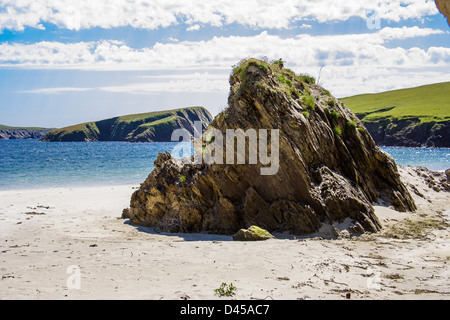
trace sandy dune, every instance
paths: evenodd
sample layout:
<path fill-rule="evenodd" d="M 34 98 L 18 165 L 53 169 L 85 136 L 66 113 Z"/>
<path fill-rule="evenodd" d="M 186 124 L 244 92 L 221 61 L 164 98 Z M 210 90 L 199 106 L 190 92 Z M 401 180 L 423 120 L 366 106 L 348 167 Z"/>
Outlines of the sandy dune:
<path fill-rule="evenodd" d="M 325 225 L 322 233 L 305 238 L 275 233 L 278 239 L 261 242 L 233 242 L 231 236 L 200 234 L 163 234 L 151 229 L 132 226 L 120 218 L 122 209 L 128 206 L 133 186 L 52 189 L 0 192 L 0 299 L 226 299 L 217 296 L 214 292 L 222 282 L 233 283 L 237 288 L 234 299 L 450 299 L 450 193 L 432 190 L 411 168 L 400 168 L 402 178 L 407 184 L 419 208 L 416 213 L 400 213 L 381 205 L 376 205 L 376 211 L 384 227 L 382 232 L 350 239 L 344 230 L 337 240 Z M 346 228 L 344 224 L 334 226 L 340 229 Z"/>

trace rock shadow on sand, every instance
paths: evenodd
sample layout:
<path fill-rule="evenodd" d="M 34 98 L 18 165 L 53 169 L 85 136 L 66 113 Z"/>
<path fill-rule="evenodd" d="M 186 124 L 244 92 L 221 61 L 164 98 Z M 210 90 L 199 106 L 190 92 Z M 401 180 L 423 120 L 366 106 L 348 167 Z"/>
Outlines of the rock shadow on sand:
<path fill-rule="evenodd" d="M 164 236 L 174 238 L 180 238 L 185 241 L 194 242 L 199 242 L 203 241 L 208 242 L 233 242 L 233 235 L 216 234 L 204 232 L 194 233 L 187 233 L 179 232 L 173 233 L 160 230 L 156 228 L 132 224 L 128 218 L 123 223 L 132 227 L 139 232 L 152 235 Z M 289 240 L 293 241 L 306 240 L 340 240 L 344 238 L 350 238 L 350 236 L 345 236 L 345 231 L 341 230 L 330 225 L 326 225 L 320 231 L 310 234 L 298 235 L 286 232 L 273 232 L 274 239 L 270 240 Z M 351 237 L 353 238 L 361 236 L 361 234 L 352 234 Z"/>
<path fill-rule="evenodd" d="M 173 233 L 157 230 L 157 228 L 152 227 L 148 227 L 137 225 L 131 224 L 130 220 L 127 220 L 123 223 L 135 228 L 139 232 L 155 235 L 171 237 L 177 237 L 182 239 L 185 241 L 211 241 L 209 242 L 217 241 L 224 242 L 229 241 L 233 241 L 233 240 L 231 235 L 225 235 L 205 233 Z"/>

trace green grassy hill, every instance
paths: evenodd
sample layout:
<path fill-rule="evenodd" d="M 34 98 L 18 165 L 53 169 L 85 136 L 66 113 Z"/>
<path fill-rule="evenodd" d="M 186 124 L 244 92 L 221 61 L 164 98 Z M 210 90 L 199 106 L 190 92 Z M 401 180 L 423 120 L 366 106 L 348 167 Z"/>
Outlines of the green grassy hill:
<path fill-rule="evenodd" d="M 34 127 L 13 127 L 0 124 L 0 130 L 48 130 L 48 128 Z"/>
<path fill-rule="evenodd" d="M 365 94 L 339 99 L 344 103 L 360 118 L 364 119 L 365 122 L 376 121 L 381 118 L 394 118 L 398 119 L 413 118 L 417 118 L 424 122 L 435 121 L 437 122 L 450 120 L 450 82 L 439 83 L 412 88 L 396 90 L 373 94 Z"/>
<path fill-rule="evenodd" d="M 183 128 L 193 132 L 193 125 L 194 121 L 201 121 L 205 128 L 212 119 L 209 112 L 205 109 L 201 107 L 191 107 L 171 110 L 136 114 L 121 116 L 104 120 L 79 124 L 51 131 L 42 141 L 104 141 L 157 142 L 170 141 L 173 130 Z"/>
<path fill-rule="evenodd" d="M 450 82 L 444 82 L 412 88 L 396 90 L 373 94 L 365 94 L 339 99 L 346 105 L 358 116 L 372 135 L 376 142 L 381 145 L 425 147 L 450 147 Z"/>

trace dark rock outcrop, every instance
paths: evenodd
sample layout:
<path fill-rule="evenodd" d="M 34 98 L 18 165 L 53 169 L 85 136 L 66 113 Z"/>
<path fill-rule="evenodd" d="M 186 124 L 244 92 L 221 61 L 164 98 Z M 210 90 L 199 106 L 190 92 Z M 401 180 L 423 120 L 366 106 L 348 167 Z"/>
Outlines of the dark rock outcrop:
<path fill-rule="evenodd" d="M 51 131 L 51 129 L 28 129 L 25 128 L 21 129 L 0 129 L 0 139 L 42 139 L 47 133 Z"/>
<path fill-rule="evenodd" d="M 436 192 L 440 192 L 442 191 L 446 192 L 450 192 L 450 188 L 449 179 L 450 169 L 448 169 L 444 172 L 432 171 L 425 167 L 416 167 L 412 169 L 418 176 L 423 178 L 425 183 L 428 187 Z"/>
<path fill-rule="evenodd" d="M 434 122 L 421 122 L 419 118 L 401 119 L 392 119 L 386 118 L 378 121 L 364 122 L 364 119 L 361 119 L 369 132 L 371 134 L 377 145 L 382 146 L 422 147 L 450 147 L 450 121 Z"/>
<path fill-rule="evenodd" d="M 450 82 L 441 82 L 414 87 L 392 90 L 376 93 L 356 95 L 339 99 L 349 107 L 362 122 L 379 146 L 427 147 L 450 147 L 450 110 L 448 103 L 450 96 Z"/>
<path fill-rule="evenodd" d="M 269 231 L 288 231 L 295 234 L 308 234 L 317 231 L 323 223 L 341 222 L 350 218 L 350 230 L 377 232 L 381 227 L 371 204 L 382 199 L 401 211 L 415 211 L 414 201 L 399 177 L 396 164 L 390 156 L 379 149 L 363 125 L 350 110 L 307 76 L 299 76 L 284 67 L 280 60 L 271 64 L 254 58 L 242 62 L 233 72 L 230 78 L 231 89 L 228 101 L 229 107 L 215 118 L 210 126 L 224 133 L 229 129 L 279 129 L 279 171 L 273 175 L 261 175 L 262 164 L 194 164 L 182 164 L 168 153 L 160 153 L 155 163 L 155 168 L 132 196 L 129 209 L 124 210 L 123 218 L 130 218 L 132 224 L 155 227 L 170 232 L 192 232 L 207 231 L 215 233 L 233 234 L 252 225 L 257 225 Z"/>
<path fill-rule="evenodd" d="M 450 0 L 435 0 L 436 5 L 438 9 L 447 19 L 447 21 L 450 27 Z"/>
<path fill-rule="evenodd" d="M 211 113 L 202 107 L 190 107 L 186 108 L 122 116 L 104 120 L 76 125 L 52 131 L 47 134 L 42 140 L 47 142 L 64 141 L 114 141 L 141 142 L 166 142 L 171 141 L 172 132 L 177 129 L 186 129 L 194 136 L 194 121 L 202 121 L 202 129 L 206 128 L 212 119 Z"/>

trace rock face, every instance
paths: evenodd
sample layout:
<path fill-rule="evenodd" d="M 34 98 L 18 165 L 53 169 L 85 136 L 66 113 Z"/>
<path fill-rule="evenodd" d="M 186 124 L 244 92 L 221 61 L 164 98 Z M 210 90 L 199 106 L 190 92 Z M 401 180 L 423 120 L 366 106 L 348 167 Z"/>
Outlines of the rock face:
<path fill-rule="evenodd" d="M 446 192 L 450 192 L 450 181 L 449 177 L 450 173 L 450 169 L 448 169 L 444 172 L 432 171 L 425 167 L 416 167 L 412 169 L 418 176 L 423 178 L 425 183 L 428 187 L 436 192 L 440 192 L 442 191 Z M 412 189 L 414 190 L 416 189 L 413 185 Z"/>
<path fill-rule="evenodd" d="M 51 131 L 51 129 L 44 129 L 40 130 L 34 129 L 29 129 L 23 128 L 25 129 L 0 129 L 0 139 L 42 139 L 47 133 Z"/>
<path fill-rule="evenodd" d="M 95 122 L 91 122 L 77 125 L 55 130 L 48 133 L 42 140 L 47 142 L 62 141 L 116 141 L 139 142 L 166 142 L 171 141 L 172 132 L 177 129 L 186 129 L 193 135 L 195 130 L 194 125 L 194 121 L 201 121 L 204 130 L 212 119 L 211 114 L 205 109 L 201 107 L 186 108 L 164 111 L 122 116 Z"/>
<path fill-rule="evenodd" d="M 399 211 L 415 211 L 415 205 L 405 186 L 400 180 L 396 165 L 392 158 L 378 148 L 368 132 L 350 110 L 307 76 L 299 76 L 284 68 L 281 60 L 270 63 L 254 59 L 241 62 L 234 70 L 230 78 L 231 89 L 228 101 L 229 107 L 216 117 L 210 125 L 224 133 L 228 129 L 279 129 L 279 171 L 273 175 L 261 175 L 262 164 L 182 164 L 168 153 L 158 155 L 154 170 L 131 198 L 130 208 L 124 210 L 123 218 L 130 218 L 132 224 L 155 227 L 170 232 L 194 232 L 205 231 L 232 235 L 242 228 L 257 225 L 269 231 L 286 231 L 296 234 L 308 234 L 317 231 L 323 223 L 340 222 L 349 217 L 353 221 L 352 230 L 374 232 L 382 228 L 371 204 L 381 199 L 391 203 Z"/>
<path fill-rule="evenodd" d="M 444 122 L 431 122 L 423 123 L 417 118 L 411 118 L 409 119 L 381 119 L 378 121 L 370 122 L 366 122 L 362 119 L 366 128 L 372 136 L 377 145 L 382 146 L 422 147 L 433 147 L 446 148 L 450 147 L 450 121 Z"/>
<path fill-rule="evenodd" d="M 435 0 L 436 5 L 440 12 L 446 17 L 447 17 L 447 21 L 450 27 L 450 0 Z"/>
<path fill-rule="evenodd" d="M 349 107 L 362 122 L 379 146 L 431 147 L 450 147 L 450 109 L 447 104 L 450 99 L 450 81 L 431 84 L 370 94 L 362 94 L 339 99 Z"/>

